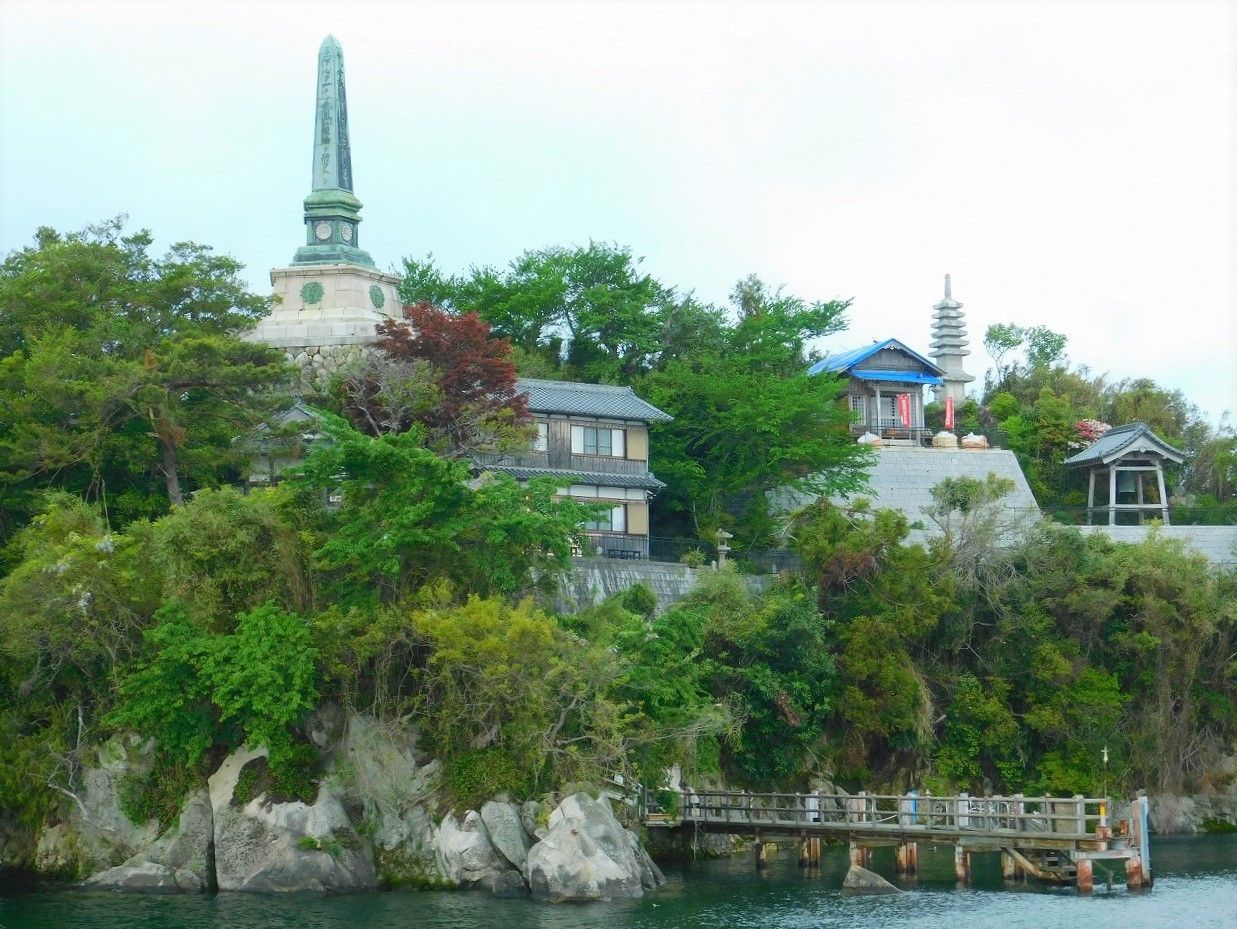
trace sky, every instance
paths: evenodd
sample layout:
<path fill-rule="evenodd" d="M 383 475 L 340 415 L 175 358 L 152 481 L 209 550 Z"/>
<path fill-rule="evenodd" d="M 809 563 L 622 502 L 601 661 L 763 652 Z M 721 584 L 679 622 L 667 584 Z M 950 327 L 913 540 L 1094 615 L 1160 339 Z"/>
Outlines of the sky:
<path fill-rule="evenodd" d="M 0 253 L 23 247 L 40 224 L 71 231 L 123 212 L 161 244 L 197 240 L 242 260 L 252 288 L 267 291 L 269 268 L 286 265 L 304 236 L 300 202 L 309 191 L 316 57 L 323 36 L 334 33 L 344 48 L 355 190 L 364 204 L 360 241 L 384 270 L 431 253 L 447 272 L 506 263 L 526 249 L 606 240 L 629 247 L 661 282 L 723 304 L 737 279 L 752 273 L 807 300 L 853 299 L 846 330 L 820 346 L 835 351 L 894 336 L 927 354 L 931 311 L 948 272 L 968 318 L 974 375 L 991 365 L 980 341 L 989 324 L 1045 325 L 1067 335 L 1070 358 L 1114 379 L 1143 376 L 1182 391 L 1214 421 L 1237 406 L 1237 0 L 1082 2 L 549 2 L 177 2 L 0 0 Z"/>

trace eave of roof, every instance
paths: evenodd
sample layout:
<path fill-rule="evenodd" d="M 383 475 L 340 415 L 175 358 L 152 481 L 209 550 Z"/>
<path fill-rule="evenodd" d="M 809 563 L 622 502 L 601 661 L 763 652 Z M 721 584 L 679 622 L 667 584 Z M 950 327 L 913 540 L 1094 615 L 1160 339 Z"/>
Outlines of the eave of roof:
<path fill-rule="evenodd" d="M 480 470 L 504 473 L 518 480 L 528 480 L 547 477 L 561 479 L 563 483 L 584 484 L 613 487 L 626 487 L 650 490 L 659 490 L 667 486 L 651 474 L 628 474 L 609 472 L 589 472 L 563 469 L 535 468 L 489 464 L 480 466 Z"/>
<path fill-rule="evenodd" d="M 944 383 L 942 378 L 920 372 L 913 372 L 852 369 L 847 373 L 853 377 L 864 380 L 883 381 L 924 385 L 940 385 Z"/>

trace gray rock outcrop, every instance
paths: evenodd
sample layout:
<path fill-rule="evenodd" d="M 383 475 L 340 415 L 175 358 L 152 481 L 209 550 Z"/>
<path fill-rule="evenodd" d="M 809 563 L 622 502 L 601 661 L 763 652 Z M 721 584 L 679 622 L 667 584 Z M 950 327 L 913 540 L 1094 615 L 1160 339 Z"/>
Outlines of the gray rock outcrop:
<path fill-rule="evenodd" d="M 528 852 L 527 873 L 530 890 L 535 897 L 555 902 L 576 902 L 638 897 L 664 880 L 634 836 L 619 824 L 606 800 L 594 800 L 586 794 L 579 793 L 566 798 L 550 815 L 548 833 Z"/>
<path fill-rule="evenodd" d="M 405 725 L 383 722 L 371 716 L 353 714 L 348 718 L 341 748 L 342 758 L 350 775 L 344 780 L 345 799 L 350 809 L 359 809 L 374 848 L 379 874 L 387 885 L 431 883 L 445 879 L 438 866 L 435 845 L 436 826 L 431 812 L 438 804 L 440 764 L 419 750 L 417 730 Z"/>
<path fill-rule="evenodd" d="M 199 874 L 185 869 L 173 869 L 163 865 L 144 860 L 138 855 L 132 861 L 96 874 L 86 881 L 86 886 L 120 891 L 150 893 L 193 893 L 202 892 L 206 889 Z"/>
<path fill-rule="evenodd" d="M 1237 825 L 1237 794 L 1224 794 L 1182 796 L 1168 795 L 1153 796 L 1150 800 L 1148 814 L 1152 833 L 1161 835 L 1184 834 L 1196 834 L 1206 831 L 1204 824 L 1208 821 L 1219 821 Z"/>
<path fill-rule="evenodd" d="M 863 867 L 852 865 L 849 869 L 843 882 L 842 889 L 845 895 L 890 895 L 902 892 L 881 876 Z"/>
<path fill-rule="evenodd" d="M 221 762 L 205 787 L 188 794 L 174 826 L 160 833 L 158 821 L 135 825 L 123 812 L 121 798 L 128 788 L 142 789 L 154 763 L 152 745 L 137 737 L 112 740 L 98 751 L 98 763 L 81 771 L 58 816 L 36 832 L 0 818 L 0 854 L 24 867 L 33 860 L 44 874 L 85 879 L 90 888 L 153 893 L 221 891 L 284 892 L 349 892 L 376 889 L 379 884 L 483 889 L 500 896 L 536 894 L 549 901 L 584 901 L 637 897 L 665 881 L 635 834 L 617 821 L 607 799 L 575 793 L 551 810 L 545 801 L 510 802 L 504 795 L 437 823 L 443 804 L 438 763 L 418 749 L 416 730 L 400 722 L 386 722 L 328 707 L 315 712 L 303 730 L 319 753 L 323 775 L 311 802 L 277 796 L 265 748 L 236 750 Z"/>
<path fill-rule="evenodd" d="M 480 815 L 495 849 L 522 875 L 526 868 L 528 852 L 532 844 L 522 821 L 520 807 L 513 803 L 494 800 L 485 803 L 480 810 Z"/>
<path fill-rule="evenodd" d="M 119 791 L 124 778 L 145 776 L 150 770 L 153 762 L 152 747 L 144 740 L 134 736 L 112 738 L 97 750 L 98 765 L 83 770 L 76 794 L 77 802 L 70 805 L 67 820 L 44 828 L 37 838 L 34 866 L 41 872 L 80 877 L 120 863 L 149 845 L 158 837 L 159 829 L 156 821 L 140 824 L 132 823 L 120 808 Z"/>
<path fill-rule="evenodd" d="M 521 821 L 531 842 L 539 841 L 548 832 L 548 828 L 540 823 L 541 815 L 546 805 L 536 800 L 528 800 L 521 805 Z M 545 810 L 547 818 L 549 810 Z"/>
<path fill-rule="evenodd" d="M 437 835 L 437 854 L 440 869 L 445 878 L 463 888 L 483 888 L 499 894 L 509 893 L 515 890 L 514 884 L 518 881 L 522 893 L 524 883 L 519 871 L 496 848 L 481 814 L 469 809 L 460 821 L 453 812 L 443 820 Z"/>
<path fill-rule="evenodd" d="M 213 854 L 213 816 L 209 795 L 203 790 L 191 794 L 186 801 L 177 823 L 155 842 L 139 852 L 120 865 L 95 874 L 86 881 L 87 885 L 116 890 L 173 893 L 182 892 L 203 892 L 214 889 L 215 880 Z"/>
<path fill-rule="evenodd" d="M 266 749 L 237 751 L 227 758 L 209 780 L 214 826 L 215 868 L 218 887 L 221 891 L 285 892 L 290 891 L 353 892 L 377 888 L 378 881 L 370 845 L 360 840 L 344 806 L 340 789 L 325 780 L 320 786 L 314 803 L 273 802 L 263 793 L 237 806 L 233 796 L 243 768 L 266 757 Z"/>

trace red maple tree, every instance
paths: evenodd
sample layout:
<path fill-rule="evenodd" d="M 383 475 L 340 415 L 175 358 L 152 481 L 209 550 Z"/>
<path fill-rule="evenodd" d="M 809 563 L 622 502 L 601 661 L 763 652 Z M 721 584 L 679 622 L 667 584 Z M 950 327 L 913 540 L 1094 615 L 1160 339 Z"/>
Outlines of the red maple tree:
<path fill-rule="evenodd" d="M 426 431 L 428 440 L 442 453 L 455 456 L 513 441 L 525 441 L 529 421 L 526 395 L 520 394 L 509 340 L 491 337 L 490 326 L 474 313 L 452 314 L 426 302 L 405 306 L 403 320 L 388 320 L 377 327 L 380 360 L 351 375 L 344 384 L 345 406 L 353 423 L 370 432 L 404 430 L 418 424 Z M 410 404 L 391 410 L 389 398 L 397 394 L 406 399 L 409 389 L 393 391 L 387 382 L 391 377 L 424 378 L 432 395 L 431 402 Z"/>

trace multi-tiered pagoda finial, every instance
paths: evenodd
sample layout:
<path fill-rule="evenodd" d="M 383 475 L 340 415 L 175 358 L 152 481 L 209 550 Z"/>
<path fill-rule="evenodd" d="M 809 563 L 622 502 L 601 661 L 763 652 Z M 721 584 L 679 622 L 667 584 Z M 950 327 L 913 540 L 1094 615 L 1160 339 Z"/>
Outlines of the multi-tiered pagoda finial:
<path fill-rule="evenodd" d="M 932 338 L 931 346 L 933 359 L 945 373 L 943 386 L 935 389 L 937 402 L 942 401 L 947 397 L 952 396 L 956 405 L 964 400 L 966 384 L 974 380 L 974 376 L 967 374 L 963 366 L 963 358 L 969 354 L 964 315 L 961 309 L 963 304 L 953 299 L 950 275 L 945 274 L 944 298 L 933 307 Z"/>
<path fill-rule="evenodd" d="M 328 35 L 321 44 L 318 59 L 311 194 L 304 200 L 304 218 L 306 225 L 306 244 L 297 250 L 292 265 L 319 264 L 346 264 L 374 268 L 374 263 L 370 255 L 358 247 L 361 202 L 354 196 L 348 126 L 342 47 L 333 36 Z"/>

